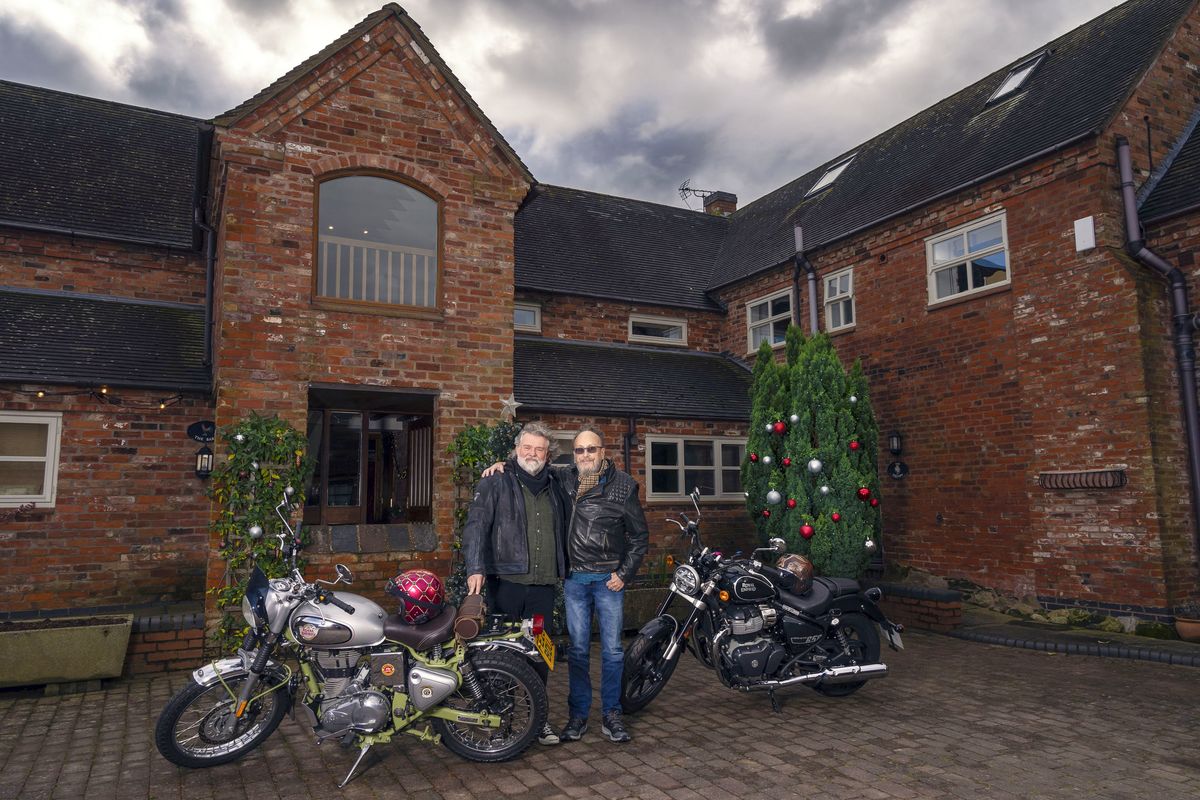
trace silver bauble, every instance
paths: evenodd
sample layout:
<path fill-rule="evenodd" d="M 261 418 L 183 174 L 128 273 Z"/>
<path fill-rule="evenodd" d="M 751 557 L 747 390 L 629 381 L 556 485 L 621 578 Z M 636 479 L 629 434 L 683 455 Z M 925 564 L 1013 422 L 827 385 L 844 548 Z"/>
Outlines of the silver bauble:
<path fill-rule="evenodd" d="M 768 456 L 763 456 L 761 460 L 763 464 L 768 465 L 772 463 L 773 459 L 771 456 L 767 455 Z"/>
<path fill-rule="evenodd" d="M 259 463 L 256 461 L 252 461 L 251 464 L 252 469 L 256 469 L 255 470 L 259 469 Z"/>
<path fill-rule="evenodd" d="M 864 545 L 867 552 L 874 552 L 876 548 L 876 545 L 874 541 L 870 539 L 866 540 Z"/>
<path fill-rule="evenodd" d="M 853 404 L 857 403 L 858 398 L 856 396 L 852 395 L 849 397 L 849 401 L 852 405 Z"/>
<path fill-rule="evenodd" d="M 822 470 L 823 466 L 822 462 L 818 459 L 814 458 L 808 462 L 808 468 L 810 472 L 814 474 L 818 473 Z"/>
<path fill-rule="evenodd" d="M 245 435 L 239 433 L 234 436 L 234 440 L 239 443 L 243 443 L 245 440 Z"/>
<path fill-rule="evenodd" d="M 767 423 L 765 426 L 765 431 L 768 433 L 773 433 L 774 431 L 774 427 L 773 423 Z"/>
<path fill-rule="evenodd" d="M 832 489 L 827 485 L 823 485 L 818 489 L 822 495 L 828 495 Z"/>
<path fill-rule="evenodd" d="M 767 503 L 772 505 L 779 504 L 782 500 L 781 494 L 775 490 L 769 490 L 766 496 Z"/>
<path fill-rule="evenodd" d="M 285 495 L 290 497 L 295 493 L 295 489 L 291 486 L 287 486 L 284 490 Z"/>
<path fill-rule="evenodd" d="M 800 419 L 798 414 L 792 414 L 789 418 L 791 423 L 795 424 L 799 422 L 799 418 Z"/>
<path fill-rule="evenodd" d="M 263 528 L 258 525 L 254 525 L 249 528 L 248 532 L 249 536 L 253 539 L 258 539 L 262 537 L 263 533 Z"/>

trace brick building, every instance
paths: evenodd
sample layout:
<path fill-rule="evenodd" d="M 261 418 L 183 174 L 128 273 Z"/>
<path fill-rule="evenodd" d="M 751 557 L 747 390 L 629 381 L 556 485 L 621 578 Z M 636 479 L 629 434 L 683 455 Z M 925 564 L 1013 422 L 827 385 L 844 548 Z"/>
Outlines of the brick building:
<path fill-rule="evenodd" d="M 321 464 L 304 514 L 317 535 L 314 560 L 350 563 L 368 594 L 403 561 L 444 570 L 449 560 L 451 471 L 444 449 L 463 426 L 495 420 L 514 397 L 520 419 L 543 418 L 566 436 L 585 419 L 603 427 L 616 460 L 642 482 L 657 553 L 674 546 L 663 518 L 680 508 L 684 486 L 703 485 L 709 534 L 733 547 L 750 542 L 739 476 L 749 413 L 747 361 L 762 340 L 778 344 L 788 323 L 828 330 L 845 359 L 863 358 L 881 430 L 901 432 L 908 477 L 883 480 L 887 561 L 1058 605 L 1125 610 L 1161 620 L 1197 590 L 1196 525 L 1166 283 L 1126 252 L 1116 141 L 1129 140 L 1149 244 L 1195 279 L 1197 139 L 1199 15 L 1192 0 L 1131 0 L 742 208 L 725 191 L 707 197 L 708 214 L 538 183 L 404 11 L 390 3 L 242 105 L 209 121 L 0 82 L 0 539 L 0 615 L 104 608 L 150 613 L 175 603 L 198 603 L 221 574 L 209 558 L 208 508 L 187 427 L 205 419 L 225 427 L 251 412 L 276 413 L 306 432 Z"/>

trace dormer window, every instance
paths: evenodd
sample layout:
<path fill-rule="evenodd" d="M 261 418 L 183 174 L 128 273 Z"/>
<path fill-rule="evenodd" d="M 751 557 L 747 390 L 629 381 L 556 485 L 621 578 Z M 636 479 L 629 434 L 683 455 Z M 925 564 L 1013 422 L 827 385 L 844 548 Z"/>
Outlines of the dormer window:
<path fill-rule="evenodd" d="M 1022 88 L 1028 78 L 1045 57 L 1045 53 L 1043 52 L 1023 62 L 1012 69 L 1000 85 L 988 100 L 989 104 L 1013 94 Z"/>
<path fill-rule="evenodd" d="M 628 328 L 628 341 L 658 344 L 667 344 L 683 346 L 687 344 L 687 321 L 682 319 L 630 314 Z"/>
<path fill-rule="evenodd" d="M 814 195 L 833 184 L 854 158 L 854 153 L 830 166 L 816 183 L 806 193 L 806 197 Z"/>

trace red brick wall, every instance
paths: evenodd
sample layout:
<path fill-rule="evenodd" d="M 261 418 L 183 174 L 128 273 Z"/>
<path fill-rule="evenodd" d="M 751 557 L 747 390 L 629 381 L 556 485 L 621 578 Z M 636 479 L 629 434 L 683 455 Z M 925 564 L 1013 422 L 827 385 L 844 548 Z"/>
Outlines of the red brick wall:
<path fill-rule="evenodd" d="M 130 637 L 123 674 L 134 675 L 180 670 L 193 670 L 205 663 L 204 652 L 204 630 L 200 627 L 189 627 L 184 629 L 149 632 L 133 632 Z"/>
<path fill-rule="evenodd" d="M 199 445 L 186 436 L 186 426 L 199 419 L 211 419 L 212 410 L 202 401 L 190 397 L 161 411 L 156 404 L 163 394 L 132 390 L 112 390 L 112 397 L 122 400 L 122 407 L 102 404 L 86 394 L 39 399 L 15 397 L 0 388 L 0 400 L 6 410 L 62 411 L 63 417 L 56 503 L 54 509 L 38 509 L 0 524 L 0 544 L 6 557 L 0 560 L 0 608 L 9 613 L 127 605 L 141 606 L 182 601 L 196 602 L 203 597 L 207 551 L 208 501 L 203 495 L 204 485 L 194 474 L 194 455 Z"/>
<path fill-rule="evenodd" d="M 216 131 L 222 198 L 219 245 L 220 294 L 217 423 L 226 426 L 251 411 L 274 413 L 302 428 L 311 383 L 345 384 L 347 388 L 437 390 L 433 446 L 439 455 L 464 426 L 499 419 L 500 399 L 512 391 L 513 216 L 529 185 L 517 166 L 500 155 L 490 135 L 435 67 L 410 49 L 410 37 L 391 17 L 231 128 Z M 441 306 L 437 313 L 374 313 L 339 310 L 312 298 L 314 189 L 320 178 L 346 170 L 368 170 L 396 176 L 440 200 L 442 213 Z M 434 525 L 441 534 L 437 551 L 416 561 L 445 573 L 450 558 L 453 480 L 449 458 L 434 458 Z M 399 559 L 413 554 L 336 554 L 356 571 L 363 586 L 371 587 L 393 574 Z M 219 581 L 223 567 L 214 561 L 208 577 Z M 318 565 L 333 560 L 310 554 Z"/>
<path fill-rule="evenodd" d="M 688 331 L 686 349 L 720 353 L 725 321 L 721 313 L 657 306 L 628 304 L 592 298 L 528 293 L 518 293 L 516 301 L 539 304 L 542 312 L 542 337 L 575 340 L 625 343 L 628 341 L 628 321 L 631 314 L 686 320 Z"/>

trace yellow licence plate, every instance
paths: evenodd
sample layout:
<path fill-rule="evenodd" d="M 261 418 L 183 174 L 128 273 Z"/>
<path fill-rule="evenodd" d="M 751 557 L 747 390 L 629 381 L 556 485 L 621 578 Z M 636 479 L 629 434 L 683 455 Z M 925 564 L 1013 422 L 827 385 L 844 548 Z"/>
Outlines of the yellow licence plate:
<path fill-rule="evenodd" d="M 554 670 L 555 658 L 555 647 L 553 642 L 546 632 L 542 631 L 536 635 L 534 640 L 537 648 L 550 670 Z"/>

